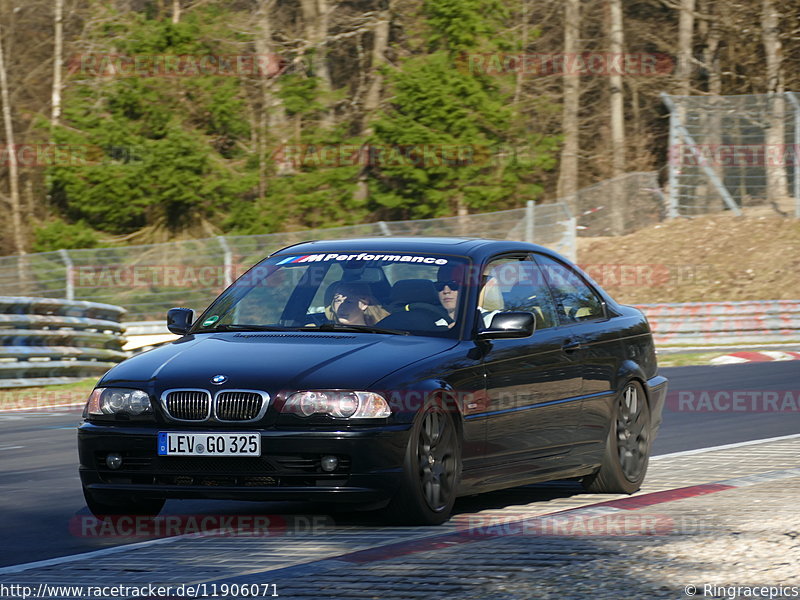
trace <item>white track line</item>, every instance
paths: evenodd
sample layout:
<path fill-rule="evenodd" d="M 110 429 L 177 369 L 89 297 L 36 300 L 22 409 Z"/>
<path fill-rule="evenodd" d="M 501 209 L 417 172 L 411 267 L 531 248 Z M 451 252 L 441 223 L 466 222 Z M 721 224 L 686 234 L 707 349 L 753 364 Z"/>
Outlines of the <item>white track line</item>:
<path fill-rule="evenodd" d="M 174 542 L 179 540 L 213 534 L 213 532 L 206 532 L 202 534 L 194 533 L 150 540 L 102 549 L 90 552 L 71 555 L 45 560 L 27 563 L 0 568 L 0 575 L 18 573 L 32 569 L 57 565 L 95 557 L 113 554 L 144 547 Z M 654 456 L 651 460 L 698 454 L 719 450 L 799 438 L 800 434 L 791 435 L 762 439 L 673 453 Z"/>
<path fill-rule="evenodd" d="M 200 537 L 204 534 L 193 533 L 182 535 L 156 539 L 106 548 L 94 551 L 27 563 L 0 568 L 0 575 L 12 574 L 32 569 L 57 565 L 100 556 L 108 555 L 126 551 L 138 548 L 168 543 L 182 539 L 194 537 Z M 204 532 L 205 535 L 213 535 L 214 531 Z"/>
<path fill-rule="evenodd" d="M 697 449 L 657 455 L 650 458 L 651 461 L 660 459 L 691 455 L 714 451 L 734 448 L 786 440 L 799 438 L 800 434 L 793 434 L 789 435 L 741 442 Z"/>

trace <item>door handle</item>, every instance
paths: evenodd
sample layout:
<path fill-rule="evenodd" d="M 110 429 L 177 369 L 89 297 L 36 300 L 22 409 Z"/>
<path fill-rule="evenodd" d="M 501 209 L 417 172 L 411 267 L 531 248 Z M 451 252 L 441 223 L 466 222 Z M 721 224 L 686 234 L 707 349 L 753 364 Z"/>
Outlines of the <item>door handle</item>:
<path fill-rule="evenodd" d="M 571 340 L 567 339 L 563 344 L 561 349 L 565 352 L 572 352 L 583 348 L 583 344 L 577 340 Z"/>

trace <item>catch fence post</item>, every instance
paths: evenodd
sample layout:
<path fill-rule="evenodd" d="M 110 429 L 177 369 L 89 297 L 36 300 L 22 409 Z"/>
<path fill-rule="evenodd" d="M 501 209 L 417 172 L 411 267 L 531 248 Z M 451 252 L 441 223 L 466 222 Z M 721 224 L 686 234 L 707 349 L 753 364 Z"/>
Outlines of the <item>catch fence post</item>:
<path fill-rule="evenodd" d="M 217 239 L 223 251 L 223 268 L 224 286 L 227 288 L 233 282 L 232 263 L 232 253 L 226 239 L 222 236 L 217 236 Z"/>
<path fill-rule="evenodd" d="M 74 300 L 74 265 L 66 249 L 61 249 L 57 251 L 61 257 L 66 269 L 65 286 L 65 296 L 67 300 Z"/>
<path fill-rule="evenodd" d="M 528 200 L 526 204 L 526 216 L 525 241 L 529 243 L 534 243 L 535 239 L 535 202 L 532 200 Z"/>
<path fill-rule="evenodd" d="M 800 219 L 800 101 L 798 101 L 796 93 L 792 92 L 786 92 L 787 96 L 793 107 L 794 115 L 794 177 L 793 184 L 795 204 L 795 217 Z"/>

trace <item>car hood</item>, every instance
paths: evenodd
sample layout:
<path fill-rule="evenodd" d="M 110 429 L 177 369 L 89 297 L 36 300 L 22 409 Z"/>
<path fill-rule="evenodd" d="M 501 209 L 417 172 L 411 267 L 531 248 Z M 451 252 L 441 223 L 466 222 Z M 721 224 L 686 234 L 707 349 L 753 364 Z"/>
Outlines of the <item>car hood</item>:
<path fill-rule="evenodd" d="M 262 389 L 273 394 L 287 389 L 354 389 L 365 388 L 394 371 L 453 347 L 457 340 L 442 338 L 360 333 L 248 332 L 189 335 L 172 343 L 131 358 L 111 369 L 102 379 L 99 385 L 125 385 L 148 382 L 158 391 L 178 387 L 209 388 L 211 377 L 225 375 L 228 381 L 214 389 Z"/>

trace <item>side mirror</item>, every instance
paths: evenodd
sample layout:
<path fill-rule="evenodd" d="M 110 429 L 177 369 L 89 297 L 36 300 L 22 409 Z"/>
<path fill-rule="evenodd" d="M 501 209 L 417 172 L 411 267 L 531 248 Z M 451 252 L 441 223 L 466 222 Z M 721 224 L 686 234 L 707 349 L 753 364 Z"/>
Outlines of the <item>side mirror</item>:
<path fill-rule="evenodd" d="M 173 308 L 168 310 L 167 315 L 167 329 L 172 333 L 178 335 L 185 335 L 189 330 L 193 323 L 194 317 L 194 310 L 187 308 Z"/>
<path fill-rule="evenodd" d="M 535 317 L 532 312 L 506 312 L 495 314 L 489 328 L 478 333 L 478 339 L 484 339 L 522 338 L 531 336 L 535 330 Z"/>

